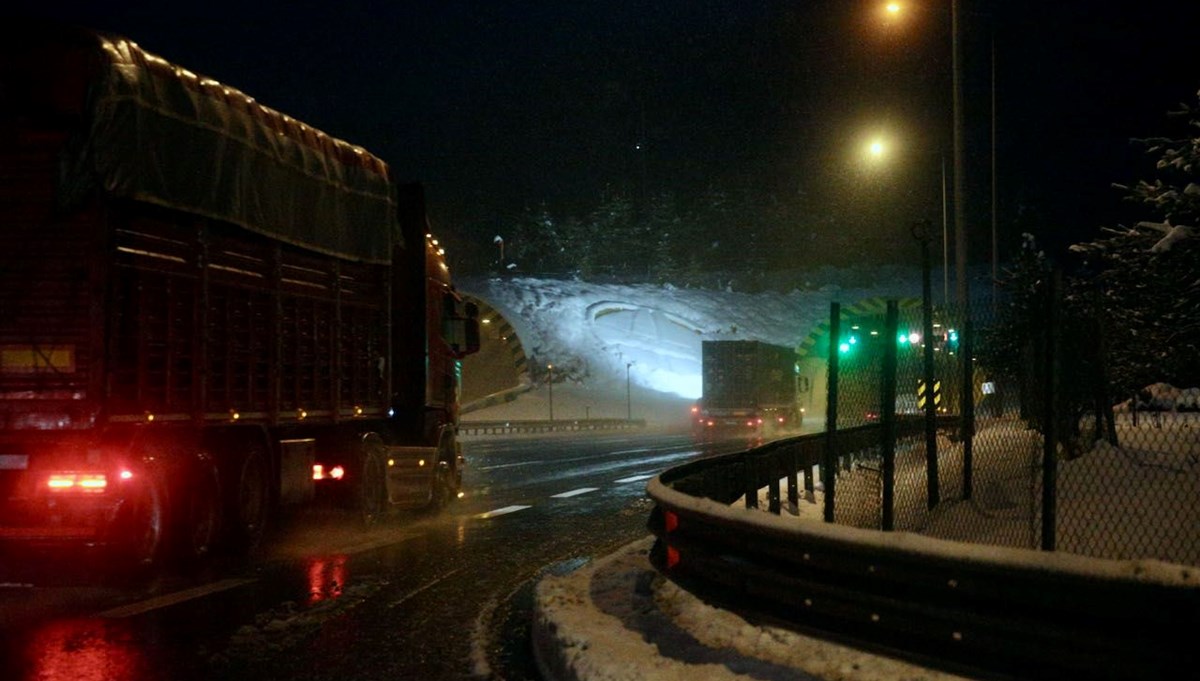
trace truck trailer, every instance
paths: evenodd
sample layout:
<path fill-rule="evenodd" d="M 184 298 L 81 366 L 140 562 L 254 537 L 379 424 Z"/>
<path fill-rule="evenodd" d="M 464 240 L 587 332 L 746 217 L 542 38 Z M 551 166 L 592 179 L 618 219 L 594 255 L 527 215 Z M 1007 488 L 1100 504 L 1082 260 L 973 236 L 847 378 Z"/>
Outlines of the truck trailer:
<path fill-rule="evenodd" d="M 796 387 L 796 354 L 794 349 L 753 340 L 711 340 L 702 342 L 702 397 L 693 408 L 693 433 L 703 439 L 733 436 L 761 437 L 799 428 L 801 423 Z"/>
<path fill-rule="evenodd" d="M 255 548 L 280 511 L 327 497 L 347 502 L 367 524 L 394 509 L 443 506 L 459 494 L 464 463 L 456 436 L 462 358 L 478 349 L 478 312 L 453 289 L 442 249 L 429 230 L 421 187 L 394 182 L 385 163 L 365 150 L 325 134 L 238 91 L 151 54 L 127 39 L 83 29 L 9 25 L 0 56 L 0 544 L 18 556 L 27 547 L 64 544 L 102 550 L 124 565 L 150 566 L 170 555 L 193 561 L 220 547 L 242 552 Z"/>

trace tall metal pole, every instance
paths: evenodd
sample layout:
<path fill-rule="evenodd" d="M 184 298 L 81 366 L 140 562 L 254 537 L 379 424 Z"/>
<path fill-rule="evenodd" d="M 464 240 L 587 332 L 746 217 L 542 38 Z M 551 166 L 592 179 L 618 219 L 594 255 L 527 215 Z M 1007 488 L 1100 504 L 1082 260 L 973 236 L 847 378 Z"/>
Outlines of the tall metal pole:
<path fill-rule="evenodd" d="M 991 245 L 992 265 L 992 309 L 994 315 L 997 311 L 998 268 L 997 195 L 997 173 L 996 144 L 997 136 L 996 113 L 996 73 L 994 25 L 992 29 L 990 57 L 991 67 L 991 155 L 991 233 L 992 241 Z"/>
<path fill-rule="evenodd" d="M 963 66 L 963 42 L 960 35 L 960 0 L 952 0 L 952 50 L 954 179 L 953 200 L 954 204 L 957 284 L 957 303 L 961 306 L 966 306 L 969 294 L 967 270 L 968 258 L 968 245 L 966 220 L 965 159 L 964 117 L 962 72 Z"/>
<path fill-rule="evenodd" d="M 950 301 L 949 294 L 949 226 L 946 161 L 944 151 L 940 157 L 941 165 L 941 194 L 942 228 L 943 298 L 943 306 L 948 306 Z"/>
<path fill-rule="evenodd" d="M 954 194 L 957 283 L 957 302 L 960 318 L 960 358 L 962 365 L 960 393 L 960 425 L 963 453 L 964 481 L 964 496 L 970 499 L 973 462 L 974 404 L 973 324 L 971 317 L 968 269 L 969 257 L 966 211 L 967 203 L 965 173 L 964 91 L 962 74 L 964 57 L 960 20 L 960 0 L 952 0 L 953 125 L 954 151 Z"/>

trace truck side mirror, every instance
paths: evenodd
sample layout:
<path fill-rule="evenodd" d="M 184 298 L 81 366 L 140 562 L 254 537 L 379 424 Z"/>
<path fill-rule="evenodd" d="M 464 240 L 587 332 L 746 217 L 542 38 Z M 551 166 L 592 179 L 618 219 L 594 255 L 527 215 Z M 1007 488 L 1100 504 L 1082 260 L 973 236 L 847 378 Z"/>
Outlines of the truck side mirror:
<path fill-rule="evenodd" d="M 463 303 L 452 294 L 446 294 L 443 300 L 443 337 L 449 346 L 454 357 L 460 359 L 479 350 L 480 346 L 480 331 L 478 317 L 478 306 L 472 303 Z"/>
<path fill-rule="evenodd" d="M 464 332 L 466 351 L 464 354 L 471 354 L 479 351 L 481 344 L 479 316 L 479 310 L 477 304 L 468 301 L 465 305 L 466 316 Z"/>

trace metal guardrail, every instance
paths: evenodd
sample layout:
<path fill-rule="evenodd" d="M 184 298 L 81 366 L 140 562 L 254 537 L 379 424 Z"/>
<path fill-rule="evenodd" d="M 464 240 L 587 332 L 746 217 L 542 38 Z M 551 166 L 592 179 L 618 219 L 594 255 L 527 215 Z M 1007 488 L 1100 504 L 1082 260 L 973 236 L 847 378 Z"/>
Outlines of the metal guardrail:
<path fill-rule="evenodd" d="M 772 510 L 777 508 L 779 477 L 819 464 L 825 442 L 823 433 L 784 440 L 739 453 L 699 460 L 667 470 L 648 484 L 648 492 L 656 504 L 648 524 L 657 539 L 650 559 L 658 570 L 687 589 L 719 605 L 803 631 L 982 678 L 1086 679 L 1142 679 L 1193 678 L 1200 666 L 1200 569 L 1152 561 L 1115 561 L 1021 549 L 964 545 L 906 533 L 890 533 L 781 517 L 729 506 L 743 495 L 773 484 Z M 878 425 L 839 431 L 837 455 L 847 455 L 878 434 Z"/>
<path fill-rule="evenodd" d="M 562 419 L 558 420 L 506 420 L 484 421 L 461 421 L 458 428 L 459 433 L 464 435 L 541 433 L 566 431 L 616 430 L 646 427 L 645 419 Z"/>

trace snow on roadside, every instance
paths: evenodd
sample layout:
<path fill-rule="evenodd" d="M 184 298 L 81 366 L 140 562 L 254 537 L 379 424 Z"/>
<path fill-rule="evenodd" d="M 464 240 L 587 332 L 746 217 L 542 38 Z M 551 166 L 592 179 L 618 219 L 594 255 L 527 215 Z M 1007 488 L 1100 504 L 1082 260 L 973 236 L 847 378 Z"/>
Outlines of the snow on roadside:
<path fill-rule="evenodd" d="M 542 578 L 535 593 L 534 647 L 543 676 L 553 681 L 639 681 L 650 678 L 659 681 L 746 681 L 752 679 L 851 681 L 945 681 L 962 678 L 771 626 L 753 625 L 734 613 L 709 606 L 656 573 L 646 557 L 654 539 L 647 537 L 568 575 Z"/>

